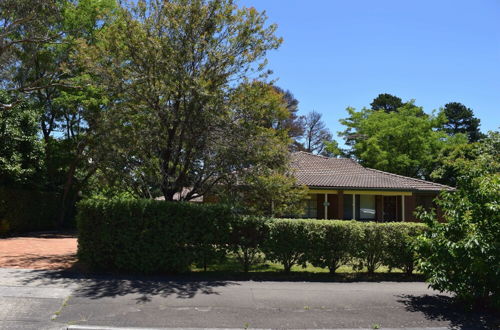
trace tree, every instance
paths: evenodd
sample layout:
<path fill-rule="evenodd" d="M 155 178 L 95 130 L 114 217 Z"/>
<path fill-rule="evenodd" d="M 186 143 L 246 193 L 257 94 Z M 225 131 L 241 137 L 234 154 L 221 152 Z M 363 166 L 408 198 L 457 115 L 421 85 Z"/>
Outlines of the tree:
<path fill-rule="evenodd" d="M 109 170 L 103 164 L 114 163 L 115 173 L 121 173 L 122 178 L 139 184 L 147 191 L 157 186 L 167 200 L 173 200 L 175 194 L 189 186 L 190 192 L 182 197 L 187 200 L 206 193 L 224 178 L 256 164 L 272 165 L 280 162 L 286 153 L 287 135 L 272 128 L 274 120 L 283 120 L 287 114 L 281 95 L 270 91 L 268 84 L 250 81 L 261 75 L 267 51 L 278 47 L 282 40 L 274 35 L 276 27 L 272 25 L 265 27 L 266 17 L 254 9 L 237 8 L 231 0 L 209 1 L 138 1 L 138 4 L 120 7 L 119 17 L 111 24 L 98 33 L 96 44 L 82 44 L 83 53 L 80 58 L 89 70 L 90 76 L 89 82 L 104 90 L 110 97 L 109 108 L 101 118 L 99 130 L 102 137 L 101 150 L 93 161 L 100 163 L 103 171 Z"/>
<path fill-rule="evenodd" d="M 383 110 L 387 113 L 389 113 L 397 111 L 397 109 L 401 108 L 404 104 L 400 98 L 396 96 L 386 93 L 382 94 L 380 94 L 374 99 L 370 105 L 372 110 Z"/>
<path fill-rule="evenodd" d="M 447 119 L 447 122 L 443 124 L 442 129 L 444 131 L 450 135 L 460 134 L 458 133 L 466 134 L 470 142 L 476 142 L 485 136 L 481 133 L 479 129 L 480 123 L 480 119 L 474 117 L 473 110 L 458 102 L 449 102 L 444 107 L 444 113 Z"/>
<path fill-rule="evenodd" d="M 325 149 L 325 143 L 332 141 L 332 135 L 324 123 L 321 119 L 322 115 L 316 111 L 312 111 L 305 117 L 304 122 L 304 137 L 302 145 L 302 150 L 312 153 L 321 154 Z"/>
<path fill-rule="evenodd" d="M 422 116 L 423 110 L 408 102 L 396 112 L 388 113 L 384 111 L 376 111 L 368 109 L 357 111 L 353 108 L 347 108 L 349 117 L 339 121 L 348 128 L 339 134 L 344 137 L 347 145 L 351 147 L 350 155 L 354 157 L 363 165 L 369 167 L 402 175 L 419 178 L 429 178 L 430 174 L 435 167 L 436 157 L 444 146 L 464 142 L 456 138 L 447 138 L 446 134 L 436 130 L 445 119 L 442 113 L 436 116 L 430 115 Z"/>
<path fill-rule="evenodd" d="M 88 162 L 93 125 L 104 105 L 102 93 L 84 81 L 87 72 L 75 61 L 80 42 L 93 43 L 96 31 L 105 26 L 116 5 L 114 0 L 44 1 L 31 0 L 13 1 L 7 0 L 0 3 L 8 18 L 2 22 L 4 26 L 2 43 L 9 45 L 1 71 L 2 84 L 12 90 L 18 91 L 18 98 L 10 103 L 15 104 L 25 99 L 39 110 L 37 120 L 43 140 L 44 153 L 43 170 L 39 175 L 43 179 L 39 189 L 61 193 L 60 224 L 64 221 L 67 207 L 75 202 L 79 190 L 83 189 L 96 168 Z"/>
<path fill-rule="evenodd" d="M 42 144 L 38 136 L 38 123 L 39 111 L 33 105 L 23 101 L 8 109 L 0 110 L 0 185 L 17 187 L 31 185 L 38 181 L 36 178 L 40 173 L 43 162 L 43 151 Z M 0 91 L 0 103 L 7 104 L 11 104 L 12 100 L 5 91 Z"/>
<path fill-rule="evenodd" d="M 290 147 L 291 151 L 295 151 L 300 149 L 300 141 L 303 136 L 304 132 L 304 116 L 299 116 L 297 113 L 299 109 L 298 106 L 299 102 L 289 90 L 284 91 L 281 87 L 274 86 L 275 90 L 279 93 L 283 95 L 284 102 L 286 103 L 286 107 L 290 114 L 287 118 L 282 121 L 278 122 L 276 128 L 279 129 L 287 129 L 289 138 L 292 139 L 292 143 Z"/>
<path fill-rule="evenodd" d="M 500 132 L 490 132 L 487 138 L 474 146 L 473 153 L 477 156 L 473 159 L 465 158 L 454 159 L 449 165 L 454 167 L 459 174 L 457 181 L 457 191 L 442 193 L 436 202 L 444 212 L 445 223 L 441 223 L 436 220 L 435 214 L 431 213 L 421 212 L 420 218 L 427 222 L 430 229 L 429 233 L 420 239 L 418 246 L 418 252 L 420 256 L 420 268 L 427 277 L 431 287 L 437 290 L 452 292 L 460 299 L 480 305 L 491 304 L 500 308 L 500 284 L 498 280 L 500 276 L 500 162 Z"/>

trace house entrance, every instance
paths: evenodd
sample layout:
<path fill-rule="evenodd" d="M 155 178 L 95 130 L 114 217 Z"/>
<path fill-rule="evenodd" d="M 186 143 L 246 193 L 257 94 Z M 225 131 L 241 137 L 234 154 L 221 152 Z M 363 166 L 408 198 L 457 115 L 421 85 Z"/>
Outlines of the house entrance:
<path fill-rule="evenodd" d="M 384 209 L 383 219 L 386 221 L 398 221 L 398 202 L 397 200 L 398 196 L 384 196 L 384 206 L 383 211 Z"/>

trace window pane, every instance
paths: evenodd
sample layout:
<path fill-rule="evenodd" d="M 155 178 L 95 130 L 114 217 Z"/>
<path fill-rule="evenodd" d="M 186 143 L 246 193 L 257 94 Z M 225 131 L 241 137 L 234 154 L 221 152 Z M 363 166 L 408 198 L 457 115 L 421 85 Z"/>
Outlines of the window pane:
<path fill-rule="evenodd" d="M 359 207 L 360 213 L 360 218 L 363 219 L 375 219 L 376 213 L 375 200 L 375 196 L 373 195 L 360 195 L 360 203 Z"/>
<path fill-rule="evenodd" d="M 305 202 L 305 211 L 304 218 L 317 218 L 317 194 L 311 194 L 309 199 L 306 199 Z"/>
<path fill-rule="evenodd" d="M 353 218 L 352 209 L 352 196 L 354 195 L 349 194 L 345 194 L 344 196 L 343 209 L 344 213 L 343 215 L 343 219 L 347 220 L 351 220 Z"/>

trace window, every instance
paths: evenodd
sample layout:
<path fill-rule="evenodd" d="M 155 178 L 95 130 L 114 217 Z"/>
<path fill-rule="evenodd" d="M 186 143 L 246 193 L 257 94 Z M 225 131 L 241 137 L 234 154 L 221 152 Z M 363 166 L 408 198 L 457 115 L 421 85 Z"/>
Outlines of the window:
<path fill-rule="evenodd" d="M 304 217 L 307 218 L 317 218 L 317 194 L 311 194 L 309 199 L 306 199 L 305 202 L 305 210 Z"/>
<path fill-rule="evenodd" d="M 349 220 L 353 219 L 352 208 L 353 195 L 349 194 L 345 194 L 344 196 L 343 203 L 343 219 L 348 220 Z"/>
<path fill-rule="evenodd" d="M 359 204 L 359 211 L 360 219 L 374 220 L 376 215 L 376 207 L 375 196 L 373 195 L 360 195 Z"/>

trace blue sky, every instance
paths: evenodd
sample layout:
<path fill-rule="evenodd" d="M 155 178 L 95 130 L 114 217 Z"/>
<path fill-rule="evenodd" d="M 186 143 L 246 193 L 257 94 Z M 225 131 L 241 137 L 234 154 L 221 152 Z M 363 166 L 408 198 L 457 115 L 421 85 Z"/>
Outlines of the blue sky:
<path fill-rule="evenodd" d="M 346 116 L 345 107 L 350 106 L 358 108 L 366 106 L 380 93 L 390 93 L 400 97 L 405 101 L 413 98 L 427 113 L 452 101 L 460 102 L 473 109 L 477 117 L 481 119 L 481 131 L 498 129 L 500 125 L 500 0 L 421 0 L 417 1 L 393 0 L 238 0 L 239 4 L 266 11 L 269 22 L 278 24 L 278 35 L 285 39 L 280 49 L 269 53 L 269 68 L 274 71 L 273 78 L 278 78 L 277 85 L 292 92 L 300 103 L 300 112 L 304 114 L 314 109 L 323 114 L 324 121 L 333 133 L 343 129 L 338 120 Z"/>

